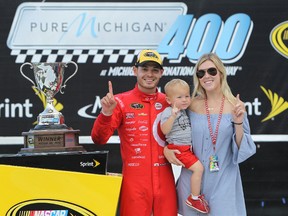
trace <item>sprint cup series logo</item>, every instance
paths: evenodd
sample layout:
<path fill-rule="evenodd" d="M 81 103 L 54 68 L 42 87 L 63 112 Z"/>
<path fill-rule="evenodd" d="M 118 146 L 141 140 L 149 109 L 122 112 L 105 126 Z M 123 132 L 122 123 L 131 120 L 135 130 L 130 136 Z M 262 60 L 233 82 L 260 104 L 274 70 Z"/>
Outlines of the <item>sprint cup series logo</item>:
<path fill-rule="evenodd" d="M 85 216 L 97 216 L 97 215 L 86 209 L 78 205 L 71 203 L 63 201 L 58 200 L 46 199 L 38 199 L 34 200 L 28 200 L 17 204 L 10 208 L 6 214 L 6 216 L 22 216 L 35 215 L 35 216 L 39 215 L 44 216 L 48 215 L 53 216 L 53 215 L 58 216 L 80 216 L 78 215 Z"/>
<path fill-rule="evenodd" d="M 288 58 L 288 21 L 285 21 L 274 27 L 270 34 L 270 40 L 271 44 L 276 51 L 280 54 L 286 58 Z M 262 122 L 266 121 L 270 119 L 288 109 L 288 102 L 284 100 L 285 99 L 281 97 L 274 93 L 270 90 L 266 90 L 262 85 L 261 88 L 270 101 L 271 105 L 271 111 L 266 118 L 262 120 Z"/>
<path fill-rule="evenodd" d="M 280 54 L 286 58 L 288 58 L 288 21 L 284 21 L 286 22 L 281 23 L 274 28 L 271 32 L 270 37 L 270 41 L 275 50 Z"/>

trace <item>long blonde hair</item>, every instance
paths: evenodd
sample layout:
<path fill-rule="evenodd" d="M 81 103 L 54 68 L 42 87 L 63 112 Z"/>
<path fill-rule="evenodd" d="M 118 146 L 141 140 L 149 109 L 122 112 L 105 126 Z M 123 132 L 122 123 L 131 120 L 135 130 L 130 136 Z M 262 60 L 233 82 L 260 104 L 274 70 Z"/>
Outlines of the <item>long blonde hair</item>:
<path fill-rule="evenodd" d="M 198 61 L 194 68 L 193 79 L 194 85 L 194 89 L 192 95 L 192 99 L 196 96 L 198 96 L 202 98 L 206 98 L 207 97 L 205 89 L 200 85 L 199 79 L 196 75 L 196 71 L 198 70 L 200 65 L 206 61 L 209 60 L 214 63 L 217 69 L 221 74 L 220 75 L 221 90 L 223 94 L 228 100 L 230 103 L 235 104 L 232 102 L 235 102 L 235 98 L 231 91 L 231 90 L 227 82 L 227 76 L 226 69 L 220 58 L 214 53 L 209 53 L 201 56 Z"/>

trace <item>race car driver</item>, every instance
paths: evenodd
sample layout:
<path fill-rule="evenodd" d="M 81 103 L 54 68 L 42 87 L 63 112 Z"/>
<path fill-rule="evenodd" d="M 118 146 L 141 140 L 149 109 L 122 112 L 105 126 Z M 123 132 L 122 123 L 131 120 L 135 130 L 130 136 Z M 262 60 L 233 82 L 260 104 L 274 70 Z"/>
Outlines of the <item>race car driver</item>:
<path fill-rule="evenodd" d="M 120 216 L 177 216 L 177 203 L 175 185 L 172 169 L 170 164 L 163 155 L 163 150 L 165 143 L 165 138 L 161 132 L 159 124 L 161 112 L 168 106 L 163 93 L 158 92 L 157 85 L 164 71 L 161 57 L 157 51 L 153 50 L 142 50 L 139 54 L 133 69 L 134 74 L 137 78 L 137 82 L 134 89 L 113 96 L 113 89 L 112 84 L 109 80 L 109 91 L 101 100 L 102 109 L 95 121 L 91 133 L 91 138 L 95 144 L 105 144 L 117 128 L 120 139 L 120 146 L 123 165 L 122 170 L 123 179 L 122 182 L 120 204 Z"/>

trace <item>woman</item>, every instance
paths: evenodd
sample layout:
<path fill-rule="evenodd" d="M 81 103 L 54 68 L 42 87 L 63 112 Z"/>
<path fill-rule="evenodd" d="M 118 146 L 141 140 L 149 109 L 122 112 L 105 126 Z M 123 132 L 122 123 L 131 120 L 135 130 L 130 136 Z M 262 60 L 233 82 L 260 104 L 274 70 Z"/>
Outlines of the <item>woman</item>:
<path fill-rule="evenodd" d="M 242 185 L 239 167 L 239 163 L 244 161 L 256 152 L 256 147 L 251 137 L 249 124 L 244 105 L 239 96 L 234 97 L 227 82 L 227 77 L 225 67 L 217 55 L 213 53 L 209 53 L 202 56 L 198 61 L 196 65 L 193 77 L 194 85 L 194 90 L 192 94 L 192 101 L 188 112 L 191 123 L 192 135 L 192 143 L 193 151 L 202 163 L 205 169 L 202 181 L 202 192 L 209 204 L 210 208 L 210 215 L 217 216 L 241 216 L 246 215 L 246 210 Z M 198 213 L 187 206 L 183 205 L 191 190 L 190 183 L 191 172 L 183 167 L 178 181 L 177 186 L 179 213 L 185 216 L 200 215 Z M 180 161 L 176 159 L 175 154 L 180 152 L 169 150 L 165 148 L 164 152 L 167 159 L 173 164 L 182 165 Z"/>

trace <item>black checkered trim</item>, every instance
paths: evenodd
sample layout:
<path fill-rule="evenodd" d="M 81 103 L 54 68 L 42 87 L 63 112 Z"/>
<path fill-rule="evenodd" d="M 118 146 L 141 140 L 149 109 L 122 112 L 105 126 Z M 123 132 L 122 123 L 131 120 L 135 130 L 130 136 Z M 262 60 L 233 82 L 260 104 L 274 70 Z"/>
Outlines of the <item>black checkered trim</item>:
<path fill-rule="evenodd" d="M 79 50 L 73 50 L 12 50 L 11 53 L 12 56 L 16 56 L 15 63 L 34 62 L 63 62 L 74 61 L 78 63 L 85 63 L 89 62 L 96 63 L 100 63 L 104 62 L 111 63 L 117 63 L 120 58 L 122 63 L 133 63 L 138 54 L 141 50 Z"/>

